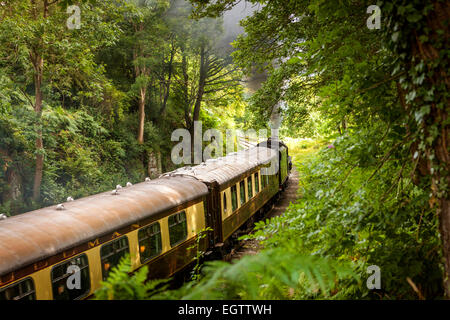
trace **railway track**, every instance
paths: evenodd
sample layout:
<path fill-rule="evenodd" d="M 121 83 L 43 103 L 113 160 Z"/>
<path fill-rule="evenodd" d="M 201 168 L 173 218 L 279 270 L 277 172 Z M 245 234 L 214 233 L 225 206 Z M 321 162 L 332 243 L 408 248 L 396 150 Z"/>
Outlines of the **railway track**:
<path fill-rule="evenodd" d="M 265 215 L 265 218 L 270 218 L 282 215 L 285 211 L 291 202 L 293 202 L 297 199 L 298 183 L 298 172 L 294 165 L 289 178 L 289 183 L 286 189 L 282 194 L 279 200 L 275 204 L 271 210 Z M 262 247 L 259 241 L 254 239 L 247 240 L 241 240 L 231 251 L 227 256 L 226 255 L 224 261 L 232 261 L 241 259 L 243 256 L 257 254 L 262 248 Z M 253 232 L 253 227 L 252 229 L 249 233 Z"/>
<path fill-rule="evenodd" d="M 264 217 L 264 219 L 282 215 L 285 211 L 291 202 L 293 202 L 297 199 L 298 179 L 298 173 L 294 166 L 289 176 L 289 183 L 287 188 L 281 195 L 279 200 L 274 204 L 272 208 Z M 248 240 L 242 240 L 236 243 L 231 250 L 231 251 L 224 255 L 223 260 L 226 261 L 232 261 L 237 260 L 246 255 L 257 254 L 262 248 L 260 242 L 254 239 L 250 239 Z M 238 136 L 237 139 L 239 144 L 243 149 L 247 149 L 256 146 L 258 142 L 256 139 L 251 139 L 250 137 Z M 254 224 L 247 233 L 248 234 L 253 232 Z M 240 236 L 244 234 L 241 232 Z"/>

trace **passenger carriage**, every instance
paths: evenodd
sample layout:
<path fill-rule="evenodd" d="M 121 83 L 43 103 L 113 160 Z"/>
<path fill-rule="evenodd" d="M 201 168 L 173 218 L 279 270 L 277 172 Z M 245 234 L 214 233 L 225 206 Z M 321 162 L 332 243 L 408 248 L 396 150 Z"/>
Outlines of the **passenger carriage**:
<path fill-rule="evenodd" d="M 157 179 L 122 188 L 115 193 L 107 192 L 26 213 L 0 221 L 0 300 L 45 299 L 83 299 L 89 297 L 100 287 L 100 283 L 126 254 L 130 254 L 132 271 L 136 270 L 145 264 L 149 266 L 149 277 L 154 278 L 168 278 L 189 266 L 196 256 L 195 246 L 198 235 L 208 227 L 212 230 L 200 243 L 200 250 L 218 253 L 237 230 L 242 227 L 256 214 L 265 212 L 287 179 L 289 168 L 286 172 L 288 155 L 286 146 L 284 157 L 269 145 L 269 149 L 261 146 L 241 151 L 219 159 L 209 160 L 197 166 L 181 168 L 163 175 Z M 73 274 L 67 271 L 72 264 L 78 267 L 81 283 L 80 289 L 68 289 L 66 280 Z M 285 161 L 274 174 L 265 176 L 264 172 L 275 158 Z"/>

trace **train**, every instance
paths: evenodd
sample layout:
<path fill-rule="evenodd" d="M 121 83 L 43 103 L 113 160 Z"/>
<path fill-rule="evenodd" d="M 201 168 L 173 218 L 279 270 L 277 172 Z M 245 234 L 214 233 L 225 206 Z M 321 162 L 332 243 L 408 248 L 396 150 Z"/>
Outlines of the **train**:
<path fill-rule="evenodd" d="M 239 232 L 246 228 L 255 218 L 265 216 L 287 185 L 292 164 L 287 147 L 281 140 L 269 139 L 255 146 L 217 159 L 209 159 L 195 166 L 186 166 L 161 175 L 157 178 L 102 193 L 17 215 L 0 221 L 0 300 L 78 300 L 91 298 L 108 276 L 110 272 L 126 254 L 130 256 L 132 272 L 147 264 L 150 278 L 170 278 L 191 266 L 199 249 L 209 255 L 221 255 Z M 78 277 L 78 286 L 68 286 L 68 279 L 76 273 Z"/>

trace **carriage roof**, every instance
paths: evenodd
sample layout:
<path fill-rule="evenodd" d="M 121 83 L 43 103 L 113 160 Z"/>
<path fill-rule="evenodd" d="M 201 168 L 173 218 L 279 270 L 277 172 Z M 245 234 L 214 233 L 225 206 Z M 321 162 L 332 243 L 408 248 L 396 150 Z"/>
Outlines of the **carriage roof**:
<path fill-rule="evenodd" d="M 208 194 L 208 190 L 205 184 L 189 177 L 175 177 L 173 178 L 163 178 L 137 184 L 119 190 L 119 195 L 113 195 L 109 192 L 99 194 L 64 203 L 65 210 L 56 210 L 57 206 L 48 207 L 11 217 L 0 221 L 0 275 L 5 274 L 54 255 L 65 250 L 72 248 L 147 218 Z"/>
<path fill-rule="evenodd" d="M 254 147 L 252 148 L 236 152 L 220 158 L 207 160 L 202 164 L 192 167 L 186 167 L 164 174 L 164 176 L 191 176 L 206 183 L 211 183 L 216 182 L 221 185 L 233 180 L 245 173 L 259 166 L 270 163 L 273 159 L 277 159 L 277 152 L 272 149 L 264 147 Z"/>

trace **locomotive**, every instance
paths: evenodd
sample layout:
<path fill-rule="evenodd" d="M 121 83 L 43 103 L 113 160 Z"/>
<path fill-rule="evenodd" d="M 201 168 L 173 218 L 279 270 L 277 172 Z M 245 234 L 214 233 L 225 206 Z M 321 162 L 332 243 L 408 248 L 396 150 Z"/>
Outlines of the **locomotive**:
<path fill-rule="evenodd" d="M 117 189 L 113 193 L 106 192 L 15 216 L 0 221 L 0 300 L 72 300 L 85 299 L 93 295 L 107 277 L 112 268 L 127 254 L 131 259 L 131 270 L 135 271 L 144 265 L 148 265 L 150 278 L 169 278 L 189 267 L 195 259 L 197 250 L 220 255 L 233 240 L 238 232 L 249 225 L 255 217 L 262 217 L 272 206 L 286 186 L 292 165 L 286 145 L 282 141 L 270 139 L 251 148 L 216 159 L 210 159 L 196 166 L 182 168 L 163 174 L 159 178 Z M 80 285 L 69 288 L 67 280 L 77 272 Z"/>

